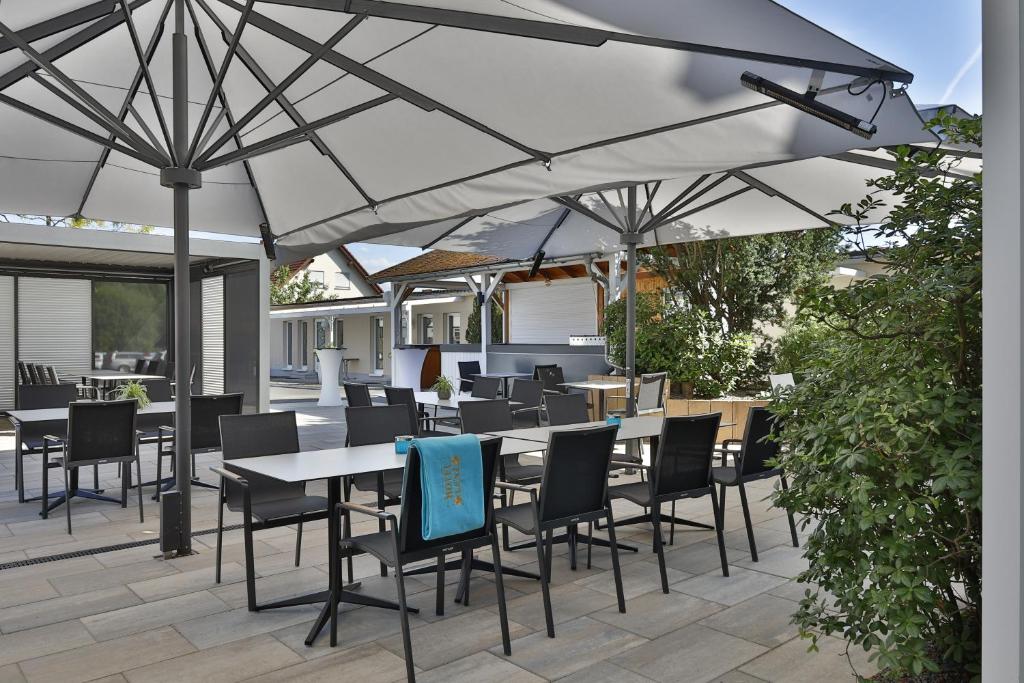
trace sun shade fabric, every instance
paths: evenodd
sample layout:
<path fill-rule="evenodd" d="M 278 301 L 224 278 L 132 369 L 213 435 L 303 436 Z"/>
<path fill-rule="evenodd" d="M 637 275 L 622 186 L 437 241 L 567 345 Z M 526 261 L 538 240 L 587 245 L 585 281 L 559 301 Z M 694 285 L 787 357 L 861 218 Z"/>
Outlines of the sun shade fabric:
<path fill-rule="evenodd" d="M 419 455 L 420 466 L 422 538 L 426 540 L 445 538 L 481 528 L 484 523 L 483 478 L 482 455 L 479 438 L 471 433 L 457 436 L 420 439 L 414 439 L 411 443 Z"/>
<path fill-rule="evenodd" d="M 359 241 L 555 194 L 843 152 L 865 145 L 860 138 L 740 86 L 740 74 L 749 70 L 800 92 L 816 69 L 824 73 L 820 100 L 864 119 L 874 118 L 883 141 L 906 142 L 907 97 L 891 97 L 891 82 L 908 82 L 911 75 L 767 0 L 595 2 L 588 0 L 377 1 L 267 0 L 254 4 L 196 150 L 203 186 L 191 192 L 190 222 L 194 229 L 258 237 L 264 222 L 285 251 L 315 254 L 342 242 Z M 171 192 L 159 184 L 159 167 L 40 120 L 10 105 L 21 102 L 106 139 L 109 132 L 51 91 L 63 87 L 5 38 L 0 43 L 0 108 L 0 203 L 7 212 L 88 217 L 155 226 L 172 225 Z M 0 20 L 115 115 L 140 139 L 164 149 L 161 122 L 141 73 L 121 2 L 6 0 L 0 4 Z M 194 134 L 246 3 L 233 0 L 195 0 L 187 4 L 189 127 Z M 172 99 L 171 48 L 174 14 L 165 0 L 128 0 L 141 51 L 147 54 L 159 108 L 170 123 Z M 224 156 L 305 127 L 300 141 L 251 158 L 245 164 Z M 296 71 L 313 53 L 322 53 L 309 70 Z M 271 103 L 250 117 L 246 114 L 266 98 Z M 244 121 L 234 135 L 226 135 L 234 122 Z"/>

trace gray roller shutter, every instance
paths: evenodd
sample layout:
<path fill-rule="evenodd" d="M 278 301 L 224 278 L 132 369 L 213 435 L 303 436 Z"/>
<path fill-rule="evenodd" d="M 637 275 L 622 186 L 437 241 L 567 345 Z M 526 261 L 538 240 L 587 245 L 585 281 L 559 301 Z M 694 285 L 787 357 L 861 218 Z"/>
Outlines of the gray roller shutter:
<path fill-rule="evenodd" d="M 202 390 L 204 394 L 218 394 L 224 392 L 224 277 L 203 278 L 202 283 Z"/>
<path fill-rule="evenodd" d="M 509 343 L 526 344 L 567 344 L 569 335 L 592 335 L 597 333 L 596 287 L 590 280 L 552 280 L 549 285 L 538 283 L 509 284 Z"/>
<path fill-rule="evenodd" d="M 15 360 L 14 277 L 0 277 L 0 409 L 9 409 L 14 408 L 15 402 L 16 369 Z"/>
<path fill-rule="evenodd" d="M 21 361 L 55 366 L 61 376 L 71 376 L 92 369 L 92 286 L 90 281 L 74 279 L 18 277 L 18 317 L 19 357 Z"/>

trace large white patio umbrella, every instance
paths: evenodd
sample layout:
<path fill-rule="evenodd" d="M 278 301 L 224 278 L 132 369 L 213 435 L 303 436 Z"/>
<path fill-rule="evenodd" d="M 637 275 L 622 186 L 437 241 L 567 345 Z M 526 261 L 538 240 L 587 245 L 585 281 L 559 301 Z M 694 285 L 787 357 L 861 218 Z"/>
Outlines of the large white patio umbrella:
<path fill-rule="evenodd" d="M 187 228 L 252 236 L 297 252 L 316 253 L 363 233 L 370 237 L 554 194 L 846 151 L 862 138 L 742 86 L 741 75 L 756 87 L 818 93 L 815 102 L 800 95 L 803 109 L 835 108 L 828 116 L 865 135 L 873 124 L 883 131 L 901 106 L 893 86 L 909 82 L 912 75 L 767 0 L 595 2 L 591 0 L 417 0 L 416 4 L 365 0 L 1 0 L 0 7 L 0 173 L 0 210 L 26 214 L 71 215 L 176 228 L 175 354 L 188 358 Z M 178 394 L 177 476 L 183 504 L 180 549 L 189 549 L 188 396 Z M 188 386 L 188 362 L 176 364 L 178 387 Z"/>

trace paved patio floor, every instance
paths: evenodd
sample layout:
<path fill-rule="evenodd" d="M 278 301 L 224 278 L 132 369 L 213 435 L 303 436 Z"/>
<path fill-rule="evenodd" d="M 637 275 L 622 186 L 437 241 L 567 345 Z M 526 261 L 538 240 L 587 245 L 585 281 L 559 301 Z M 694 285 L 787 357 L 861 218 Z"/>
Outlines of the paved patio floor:
<path fill-rule="evenodd" d="M 764 500 L 774 481 L 751 486 L 760 562 L 751 562 L 736 495 L 728 503 L 726 523 L 731 577 L 721 577 L 713 532 L 679 529 L 667 556 L 671 593 L 661 593 L 649 524 L 620 528 L 620 540 L 640 545 L 640 553 L 622 553 L 627 613 L 617 613 L 608 550 L 594 547 L 593 569 L 569 570 L 565 546 L 556 546 L 552 592 L 557 638 L 547 639 L 538 582 L 506 577 L 513 656 L 502 656 L 493 582 L 485 574 L 473 578 L 469 607 L 452 602 L 455 572 L 449 572 L 446 615 L 434 615 L 434 575 L 407 579 L 410 603 L 422 611 L 411 618 L 415 661 L 421 681 L 576 681 L 588 683 L 658 681 L 843 681 L 875 671 L 861 650 L 846 651 L 843 641 L 827 638 L 813 654 L 788 621 L 806 587 L 791 581 L 804 562 L 789 542 L 785 516 Z M 196 536 L 196 555 L 166 561 L 153 558 L 157 547 L 151 545 L 0 571 L 0 681 L 336 681 L 396 681 L 405 678 L 397 614 L 369 607 L 343 609 L 339 647 L 330 649 L 324 636 L 310 649 L 302 641 L 317 612 L 312 605 L 253 614 L 246 610 L 241 531 L 226 533 L 223 583 L 213 583 L 214 534 Z M 12 434 L 0 431 L 0 564 L 154 537 L 158 529 L 157 507 L 146 494 L 146 523 L 139 524 L 135 507 L 76 500 L 73 507 L 74 536 L 65 534 L 63 510 L 43 521 L 35 504 L 18 504 L 13 489 Z M 325 587 L 327 576 L 324 522 L 307 524 L 300 567 L 294 567 L 294 528 L 256 532 L 257 597 L 262 601 Z M 299 411 L 303 448 L 318 448 L 344 442 L 342 411 L 300 403 L 274 407 Z M 380 578 L 377 564 L 364 556 L 355 562 L 365 592 L 385 597 L 393 595 L 393 578 Z M 197 530 L 216 526 L 216 492 L 199 488 L 194 495 L 193 524 Z M 711 504 L 705 499 L 679 504 L 679 515 L 703 521 L 711 520 Z M 504 553 L 505 566 L 536 567 L 533 550 Z M 39 486 L 39 458 L 27 459 L 29 489 Z M 208 468 L 216 454 L 199 458 L 201 478 L 212 481 Z M 152 448 L 143 453 L 144 478 L 154 473 Z M 118 490 L 112 467 L 103 469 L 104 484 Z M 354 533 L 375 531 L 375 522 L 360 522 Z M 616 502 L 618 517 L 635 511 Z M 239 522 L 238 516 L 228 512 L 227 523 Z"/>

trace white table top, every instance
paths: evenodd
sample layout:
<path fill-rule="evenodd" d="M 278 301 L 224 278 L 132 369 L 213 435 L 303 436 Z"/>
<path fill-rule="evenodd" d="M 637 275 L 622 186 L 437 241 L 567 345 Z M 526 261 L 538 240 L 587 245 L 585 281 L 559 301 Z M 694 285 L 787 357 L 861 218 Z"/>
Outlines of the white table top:
<path fill-rule="evenodd" d="M 9 416 L 22 423 L 47 421 L 68 420 L 68 408 L 64 408 L 55 408 L 24 410 L 15 410 L 6 412 Z M 171 413 L 175 412 L 175 402 L 155 402 L 137 412 L 141 415 Z"/>
<path fill-rule="evenodd" d="M 451 398 L 446 400 L 442 400 L 438 397 L 437 392 L 429 391 L 414 391 L 415 401 L 419 404 L 435 406 L 444 408 L 457 409 L 460 403 L 488 400 L 483 398 L 475 397 L 465 394 L 452 394 Z M 520 402 L 512 401 L 510 406 L 522 405 Z"/>
<path fill-rule="evenodd" d="M 489 372 L 485 373 L 477 373 L 473 374 L 473 377 L 493 378 L 497 378 L 501 379 L 506 378 L 528 378 L 532 377 L 532 373 L 514 372 Z"/>
<path fill-rule="evenodd" d="M 162 375 L 141 374 L 100 370 L 102 371 L 90 371 L 73 375 L 85 379 L 101 381 L 137 381 L 155 379 L 165 379 Z"/>
<path fill-rule="evenodd" d="M 232 467 L 271 477 L 282 481 L 294 483 L 377 472 L 405 468 L 406 454 L 396 454 L 392 443 L 337 448 L 278 455 L 236 459 L 227 461 Z M 513 455 L 541 450 L 536 442 L 512 438 L 503 440 L 501 455 Z"/>
<path fill-rule="evenodd" d="M 559 386 L 587 390 L 593 390 L 604 391 L 616 389 L 623 389 L 627 387 L 626 381 L 598 380 L 589 380 L 591 381 L 569 382 L 560 383 Z"/>
<path fill-rule="evenodd" d="M 533 427 L 488 433 L 494 436 L 499 436 L 520 440 L 533 441 L 546 448 L 551 433 L 557 431 L 569 431 L 606 426 L 606 421 L 594 421 L 596 422 L 579 423 L 570 425 Z M 616 437 L 619 441 L 660 436 L 664 419 L 661 415 L 623 418 Z"/>

